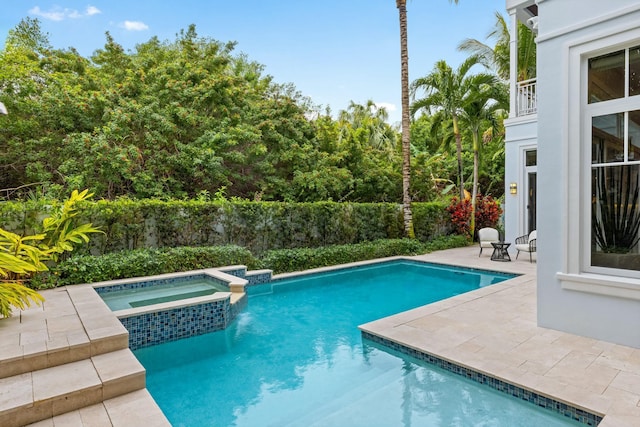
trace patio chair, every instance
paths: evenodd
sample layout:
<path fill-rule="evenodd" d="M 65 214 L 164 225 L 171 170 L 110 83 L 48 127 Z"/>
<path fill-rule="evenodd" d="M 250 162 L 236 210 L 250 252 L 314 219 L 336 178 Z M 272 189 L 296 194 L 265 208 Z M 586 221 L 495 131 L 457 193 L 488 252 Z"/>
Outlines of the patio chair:
<path fill-rule="evenodd" d="M 537 234 L 536 230 L 532 230 L 528 235 L 524 235 L 516 238 L 515 243 L 515 247 L 517 251 L 516 259 L 517 259 L 520 251 L 527 252 L 530 254 L 530 262 L 532 262 L 532 253 L 536 251 L 536 244 Z"/>
<path fill-rule="evenodd" d="M 489 248 L 493 249 L 492 242 L 495 243 L 500 242 L 500 235 L 497 229 L 486 227 L 478 230 L 478 239 L 480 246 L 480 250 L 479 257 L 481 256 L 483 248 Z"/>

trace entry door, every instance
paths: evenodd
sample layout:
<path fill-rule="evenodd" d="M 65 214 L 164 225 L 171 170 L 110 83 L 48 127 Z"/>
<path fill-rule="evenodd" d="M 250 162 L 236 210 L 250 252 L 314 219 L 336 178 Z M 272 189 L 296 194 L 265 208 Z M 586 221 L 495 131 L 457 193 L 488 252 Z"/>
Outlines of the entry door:
<path fill-rule="evenodd" d="M 536 229 L 536 182 L 537 176 L 536 172 L 529 172 L 528 175 L 528 186 L 527 203 L 528 229 L 528 233 Z"/>

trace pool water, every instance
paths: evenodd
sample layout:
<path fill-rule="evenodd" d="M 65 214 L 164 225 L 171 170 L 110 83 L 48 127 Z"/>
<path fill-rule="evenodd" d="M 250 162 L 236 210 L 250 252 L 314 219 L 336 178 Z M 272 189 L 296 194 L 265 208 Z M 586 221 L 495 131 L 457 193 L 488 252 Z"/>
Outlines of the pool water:
<path fill-rule="evenodd" d="M 229 292 L 227 288 L 213 280 L 200 277 L 186 277 L 163 284 L 141 287 L 133 289 L 125 289 L 107 292 L 99 294 L 112 311 L 134 308 L 201 296 L 210 295 L 216 292 Z"/>
<path fill-rule="evenodd" d="M 437 368 L 363 340 L 357 326 L 373 320 L 507 279 L 512 276 L 485 274 L 477 271 L 434 267 L 403 261 L 287 280 L 251 288 L 248 307 L 227 330 L 141 349 L 134 352 L 147 370 L 147 387 L 173 426 L 485 426 L 575 426 L 574 422 Z"/>

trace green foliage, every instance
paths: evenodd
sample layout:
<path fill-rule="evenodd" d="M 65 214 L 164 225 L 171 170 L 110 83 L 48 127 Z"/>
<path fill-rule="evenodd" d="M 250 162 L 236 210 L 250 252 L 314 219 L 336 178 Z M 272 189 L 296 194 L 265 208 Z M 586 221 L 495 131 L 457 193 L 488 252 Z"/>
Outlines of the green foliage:
<path fill-rule="evenodd" d="M 432 251 L 468 245 L 467 240 L 462 236 L 442 236 L 424 243 L 414 239 L 385 239 L 349 245 L 335 245 L 317 248 L 305 248 L 270 250 L 259 259 L 255 257 L 246 249 L 232 245 L 209 247 L 185 247 L 166 249 L 142 249 L 117 252 L 100 256 L 77 256 L 60 263 L 52 269 L 53 275 L 48 278 L 57 285 L 69 285 L 167 273 L 233 265 L 246 265 L 249 269 L 264 268 L 273 269 L 275 273 L 295 271 L 356 261 L 403 255 L 415 255 Z"/>
<path fill-rule="evenodd" d="M 123 250 L 160 247 L 236 245 L 245 247 L 256 254 L 273 249 L 322 246 L 355 243 L 380 239 L 395 239 L 403 236 L 401 205 L 389 203 L 341 203 L 331 202 L 299 203 L 232 201 L 204 201 L 200 200 L 180 201 L 136 200 L 123 198 L 113 201 L 82 202 L 78 206 L 76 220 L 92 224 L 103 232 L 93 237 L 89 245 L 79 248 L 81 253 L 98 255 Z M 425 240 L 450 233 L 451 225 L 445 211 L 446 203 L 413 203 L 416 237 Z M 13 231 L 24 229 L 33 222 L 30 218 L 40 218 L 55 209 L 62 209 L 61 204 L 29 201 L 24 203 L 10 202 L 0 203 L 0 217 L 12 217 Z"/>
<path fill-rule="evenodd" d="M 401 239 L 379 240 L 349 245 L 338 245 L 316 248 L 285 249 L 269 251 L 265 253 L 262 259 L 263 267 L 273 270 L 276 274 L 341 264 L 352 262 L 402 255 L 416 255 L 442 249 L 465 246 L 469 243 L 463 236 L 446 236 L 424 243 L 414 239 Z"/>
<path fill-rule="evenodd" d="M 0 196 L 6 199 L 25 198 L 37 184 L 49 198 L 60 198 L 72 188 L 90 188 L 96 197 L 112 200 L 123 196 L 135 199 L 157 198 L 163 200 L 193 198 L 215 202 L 221 188 L 223 198 L 295 202 L 338 201 L 399 203 L 402 199 L 401 147 L 398 128 L 388 125 L 386 111 L 369 101 L 363 104 L 352 103 L 333 120 L 330 110 L 323 113 L 291 85 L 278 85 L 264 71 L 264 66 L 234 52 L 235 44 L 199 37 L 193 25 L 168 42 L 155 37 L 127 52 L 107 33 L 105 44 L 87 59 L 73 49 L 53 49 L 37 20 L 28 18 L 11 31 L 4 49 L 0 53 L 0 79 L 3 83 L 2 100 L 12 113 L 4 117 L 0 141 Z M 427 163 L 435 154 L 412 137 L 413 201 L 435 200 L 434 180 L 452 180 L 456 173 L 447 161 Z"/>
<path fill-rule="evenodd" d="M 174 272 L 226 266 L 240 264 L 254 269 L 259 266 L 258 262 L 248 250 L 234 245 L 211 247 L 181 247 L 162 249 L 141 249 L 121 251 L 99 256 L 84 255 L 74 257 L 62 262 L 52 269 L 54 275 L 49 277 L 51 281 L 55 280 L 57 285 L 68 285 L 82 283 L 88 283 L 125 278 L 146 276 Z"/>
<path fill-rule="evenodd" d="M 0 282 L 0 317 L 10 317 L 12 313 L 12 306 L 21 309 L 31 306 L 31 301 L 39 305 L 44 299 L 41 295 L 34 290 L 25 286 L 18 282 Z M 3 262 L 1 259 L 0 263 Z"/>
<path fill-rule="evenodd" d="M 7 317 L 11 315 L 11 305 L 23 309 L 32 301 L 39 304 L 43 300 L 42 296 L 25 285 L 36 273 L 46 272 L 48 268 L 46 262 L 56 262 L 59 255 L 73 250 L 75 244 L 89 241 L 88 234 L 99 232 L 89 224 L 75 226 L 73 220 L 77 213 L 77 204 L 92 196 L 86 190 L 80 193 L 74 190 L 71 195 L 62 205 L 60 209 L 54 209 L 51 215 L 43 219 L 39 234 L 23 236 L 0 228 L 0 280 L 0 316 Z"/>

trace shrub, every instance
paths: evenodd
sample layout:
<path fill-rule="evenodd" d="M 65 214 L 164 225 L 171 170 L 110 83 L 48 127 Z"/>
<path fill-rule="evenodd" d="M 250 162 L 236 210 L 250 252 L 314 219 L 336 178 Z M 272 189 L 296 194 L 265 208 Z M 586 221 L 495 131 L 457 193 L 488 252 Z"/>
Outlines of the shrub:
<path fill-rule="evenodd" d="M 68 285 L 153 275 L 174 272 L 241 264 L 253 269 L 259 266 L 258 262 L 248 250 L 232 245 L 211 247 L 183 247 L 163 249 L 141 249 L 121 251 L 99 256 L 82 255 L 71 258 L 61 263 L 52 270 L 55 276 L 49 276 L 51 281 L 55 281 L 57 285 Z"/>
<path fill-rule="evenodd" d="M 76 225 L 77 204 L 92 196 L 87 190 L 79 192 L 75 189 L 66 201 L 50 210 L 49 215 L 43 218 L 41 225 L 36 224 L 32 226 L 37 229 L 37 233 L 24 236 L 0 228 L 0 317 L 8 317 L 12 315 L 12 307 L 23 309 L 30 306 L 31 302 L 38 304 L 45 300 L 42 296 L 29 287 L 41 282 L 40 276 L 49 270 L 47 263 L 54 265 L 61 257 L 72 251 L 81 244 L 89 241 L 89 234 L 100 232 L 90 224 Z"/>
<path fill-rule="evenodd" d="M 495 227 L 498 221 L 502 211 L 498 203 L 490 196 L 483 196 L 478 193 L 476 201 L 476 210 L 475 214 L 476 224 L 475 229 L 478 230 L 485 227 Z M 463 235 L 468 236 L 470 233 L 471 201 L 467 200 L 460 201 L 457 197 L 453 197 L 449 206 L 445 209 L 449 212 L 453 224 L 457 233 Z"/>
<path fill-rule="evenodd" d="M 469 243 L 463 236 L 447 236 L 438 238 L 426 243 L 409 239 L 397 239 L 381 240 L 349 245 L 338 245 L 316 248 L 288 249 L 273 250 L 265 253 L 262 262 L 264 268 L 272 269 L 275 274 L 328 266 L 392 256 L 421 254 L 436 250 L 465 246 Z"/>
<path fill-rule="evenodd" d="M 98 227 L 104 233 L 93 237 L 89 245 L 79 249 L 81 253 L 96 255 L 134 249 L 172 247 L 200 247 L 232 244 L 246 248 L 256 255 L 272 249 L 315 247 L 357 243 L 382 239 L 397 239 L 403 236 L 403 224 L 402 205 L 393 203 L 347 203 L 327 202 L 303 203 L 183 200 L 134 200 L 123 198 L 112 201 L 102 200 L 94 202 L 83 201 L 79 206 L 78 219 Z M 450 234 L 452 227 L 443 202 L 413 203 L 415 235 L 420 240 L 429 240 L 440 235 Z M 42 200 L 35 202 L 0 202 L 0 217 L 5 218 L 6 230 L 22 234 L 36 223 L 36 219 L 46 215 L 51 206 L 60 202 Z"/>

